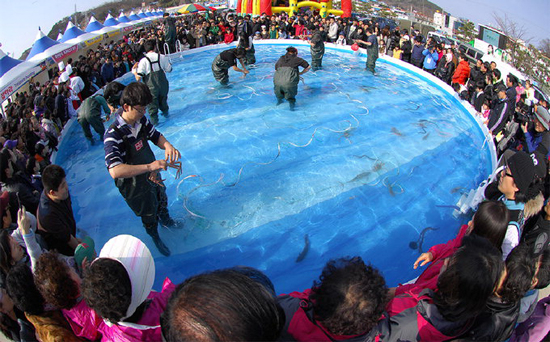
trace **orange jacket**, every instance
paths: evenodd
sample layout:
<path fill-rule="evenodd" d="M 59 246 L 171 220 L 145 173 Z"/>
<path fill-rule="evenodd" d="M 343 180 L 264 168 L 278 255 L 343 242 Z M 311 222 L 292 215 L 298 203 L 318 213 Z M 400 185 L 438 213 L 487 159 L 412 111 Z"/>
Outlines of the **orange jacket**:
<path fill-rule="evenodd" d="M 469 64 L 468 62 L 463 60 L 458 65 L 452 78 L 452 83 L 458 83 L 464 85 L 470 76 L 470 69 Z"/>

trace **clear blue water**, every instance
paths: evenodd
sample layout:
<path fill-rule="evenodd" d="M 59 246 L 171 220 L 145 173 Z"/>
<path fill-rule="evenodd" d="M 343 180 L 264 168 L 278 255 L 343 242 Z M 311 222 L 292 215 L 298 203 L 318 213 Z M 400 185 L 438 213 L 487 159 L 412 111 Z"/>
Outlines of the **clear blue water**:
<path fill-rule="evenodd" d="M 198 175 L 182 181 L 174 179 L 175 171 L 164 172 L 171 215 L 185 224 L 182 230 L 159 229 L 161 236 L 172 251 L 172 257 L 162 257 L 135 216 L 126 205 L 105 168 L 103 146 L 90 146 L 84 138 L 80 126 L 76 124 L 70 128 L 55 161 L 66 169 L 77 224 L 95 239 L 98 249 L 110 238 L 118 234 L 134 234 L 149 246 L 155 258 L 157 270 L 155 288 L 159 289 L 162 280 L 168 275 L 176 284 L 201 271 L 246 264 L 261 269 L 272 279 L 279 293 L 308 288 L 329 259 L 349 255 L 359 255 L 383 271 L 390 286 L 417 276 L 420 270 L 414 271 L 411 266 L 420 251 L 409 248 L 425 227 L 434 227 L 424 235 L 423 249 L 452 238 L 467 217 L 452 217 L 453 208 L 462 193 L 478 184 L 491 171 L 490 155 L 481 130 L 458 101 L 424 78 L 379 60 L 375 77 L 364 71 L 365 57 L 327 49 L 323 71 L 307 73 L 299 87 L 296 112 L 289 111 L 286 103 L 275 107 L 272 78 L 276 61 L 286 46 L 257 46 L 257 64 L 248 77 L 230 70 L 230 88 L 219 87 L 211 73 L 211 61 L 221 50 L 204 51 L 175 60 L 174 70 L 169 76 L 171 91 L 169 96 L 170 116 L 161 118 L 157 128 L 182 152 L 183 176 Z M 296 259 L 304 247 L 305 233 L 311 242 L 310 249 L 303 261 L 297 263 Z M 310 61 L 309 50 L 299 47 L 299 55 Z M 158 158 L 163 158 L 163 152 L 153 146 Z"/>

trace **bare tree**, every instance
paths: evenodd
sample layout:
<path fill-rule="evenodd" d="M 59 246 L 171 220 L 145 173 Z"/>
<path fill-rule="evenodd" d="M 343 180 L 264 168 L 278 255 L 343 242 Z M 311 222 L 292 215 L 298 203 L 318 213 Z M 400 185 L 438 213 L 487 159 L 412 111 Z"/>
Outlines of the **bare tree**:
<path fill-rule="evenodd" d="M 494 12 L 493 17 L 499 29 L 508 37 L 508 41 L 507 48 L 510 54 L 512 64 L 514 64 L 517 68 L 517 64 L 521 64 L 523 61 L 519 60 L 523 55 L 520 50 L 524 50 L 527 45 L 533 38 L 527 36 L 527 28 L 523 25 L 521 25 L 514 21 L 505 14 L 504 17 Z"/>
<path fill-rule="evenodd" d="M 544 54 L 546 57 L 550 58 L 550 39 L 546 38 L 539 42 L 539 49 L 543 55 Z"/>

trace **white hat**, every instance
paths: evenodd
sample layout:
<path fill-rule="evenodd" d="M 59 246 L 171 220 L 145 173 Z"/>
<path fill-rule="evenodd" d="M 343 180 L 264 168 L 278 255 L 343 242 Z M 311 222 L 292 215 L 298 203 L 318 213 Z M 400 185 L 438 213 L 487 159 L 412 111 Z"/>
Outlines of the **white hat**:
<path fill-rule="evenodd" d="M 69 76 L 70 75 L 73 73 L 73 69 L 71 65 L 69 63 L 66 67 L 66 70 Z"/>
<path fill-rule="evenodd" d="M 120 262 L 124 267 L 127 272 L 130 279 L 132 291 L 131 302 L 127 310 L 126 315 L 121 321 L 133 315 L 138 307 L 146 300 L 152 289 L 155 276 L 155 264 L 149 249 L 142 241 L 135 237 L 130 235 L 118 235 L 107 242 L 101 250 L 99 258 L 108 258 Z"/>
<path fill-rule="evenodd" d="M 58 64 L 59 71 L 63 71 L 65 69 L 65 65 L 63 61 L 60 61 Z"/>
<path fill-rule="evenodd" d="M 67 71 L 65 71 L 60 75 L 59 80 L 60 83 L 64 83 L 68 81 L 69 77 L 69 75 Z"/>

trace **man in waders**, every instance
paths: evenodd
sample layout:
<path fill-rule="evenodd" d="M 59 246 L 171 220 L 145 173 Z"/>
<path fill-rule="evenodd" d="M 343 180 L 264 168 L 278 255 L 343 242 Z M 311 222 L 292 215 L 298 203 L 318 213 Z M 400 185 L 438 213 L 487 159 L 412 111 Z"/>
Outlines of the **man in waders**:
<path fill-rule="evenodd" d="M 105 121 L 108 121 L 111 111 L 104 97 L 100 95 L 94 95 L 84 100 L 77 112 L 78 112 L 78 121 L 82 127 L 85 136 L 93 146 L 95 143 L 90 127 L 91 126 L 99 135 L 101 140 L 103 140 L 105 129 L 101 115 L 102 109 L 106 116 Z"/>
<path fill-rule="evenodd" d="M 232 67 L 236 71 L 241 72 L 245 75 L 250 72 L 246 69 L 246 63 L 244 59 L 246 56 L 246 51 L 243 47 L 239 47 L 223 51 L 217 56 L 215 58 L 211 66 L 213 74 L 215 79 L 223 85 L 227 85 L 229 81 L 229 75 L 228 70 Z M 238 68 L 237 63 L 237 59 L 240 62 L 242 69 Z"/>
<path fill-rule="evenodd" d="M 325 48 L 322 35 L 320 31 L 315 31 L 312 35 L 311 39 L 309 42 L 310 46 L 310 50 L 312 58 L 312 64 L 311 64 L 313 71 L 318 70 L 322 68 L 322 60 L 325 52 Z"/>
<path fill-rule="evenodd" d="M 176 224 L 169 214 L 167 207 L 167 196 L 159 174 L 159 170 L 166 170 L 170 163 L 177 161 L 180 157 L 180 152 L 170 144 L 162 134 L 156 130 L 149 120 L 145 117 L 146 107 L 152 100 L 151 92 L 145 84 L 139 82 L 135 82 L 128 85 L 122 93 L 121 101 L 122 107 L 115 114 L 115 120 L 105 134 L 104 143 L 106 165 L 120 192 L 129 206 L 141 219 L 146 231 L 152 238 L 159 251 L 164 255 L 170 255 L 170 251 L 160 238 L 158 232 L 158 223 L 171 228 Z M 165 159 L 156 160 L 147 140 L 151 141 L 165 152 Z"/>
<path fill-rule="evenodd" d="M 356 42 L 360 43 L 365 45 L 367 52 L 367 56 L 366 69 L 374 74 L 375 72 L 375 64 L 378 57 L 378 43 L 377 36 L 373 33 L 373 29 L 369 27 L 366 29 L 367 37 L 368 35 L 367 41 L 359 40 L 361 39 L 356 39 Z"/>
<path fill-rule="evenodd" d="M 283 98 L 286 98 L 289 103 L 290 110 L 294 110 L 295 104 L 295 96 L 297 95 L 300 76 L 310 70 L 310 65 L 303 59 L 297 56 L 297 49 L 293 47 L 288 47 L 286 50 L 286 54 L 280 57 L 275 66 L 276 71 L 274 77 L 274 91 L 277 98 L 277 105 L 282 103 Z M 303 69 L 300 73 L 298 67 L 302 66 Z"/>
<path fill-rule="evenodd" d="M 139 62 L 135 64 L 132 70 L 137 81 L 143 79 L 144 83 L 148 86 L 152 95 L 152 100 L 148 107 L 148 109 L 151 120 L 154 124 L 158 122 L 158 111 L 161 110 L 164 115 L 168 115 L 169 107 L 167 101 L 169 89 L 169 84 L 165 74 L 165 72 L 172 72 L 172 67 L 168 58 L 155 52 L 155 40 L 149 40 L 145 42 L 144 46 L 146 53 L 144 57 Z"/>

